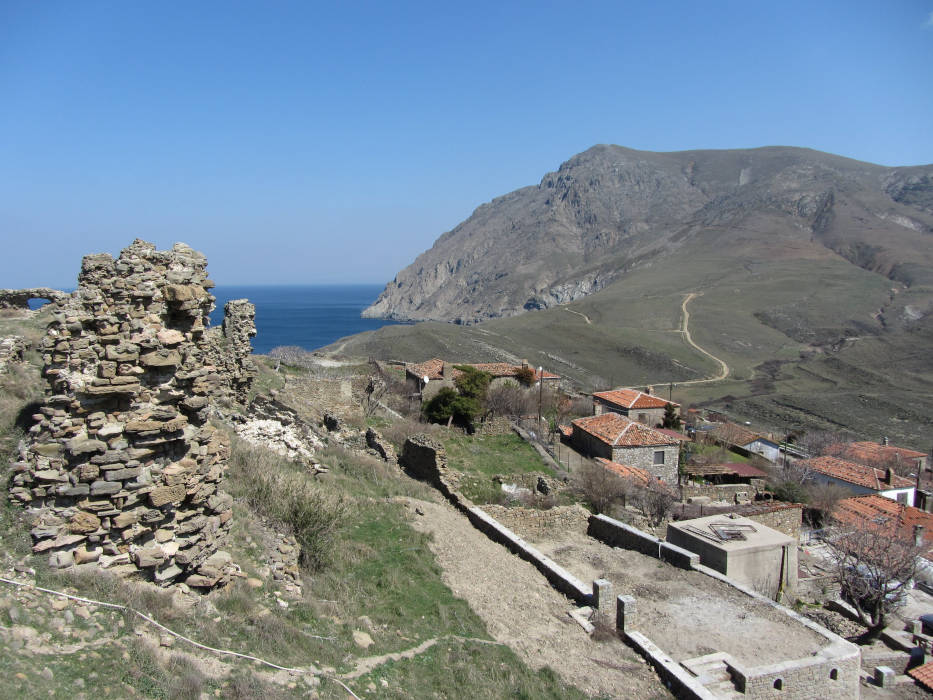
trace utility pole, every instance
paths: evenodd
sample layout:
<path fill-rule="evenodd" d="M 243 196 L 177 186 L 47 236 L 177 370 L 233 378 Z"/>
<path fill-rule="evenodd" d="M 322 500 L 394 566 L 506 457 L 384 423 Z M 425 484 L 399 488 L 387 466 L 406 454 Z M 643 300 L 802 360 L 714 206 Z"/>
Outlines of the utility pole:
<path fill-rule="evenodd" d="M 669 402 L 672 402 L 672 392 L 674 384 L 672 381 L 669 386 Z"/>
<path fill-rule="evenodd" d="M 539 432 L 541 429 L 542 408 L 543 392 L 543 367 L 539 365 L 538 370 L 539 393 L 538 412 L 538 424 Z"/>

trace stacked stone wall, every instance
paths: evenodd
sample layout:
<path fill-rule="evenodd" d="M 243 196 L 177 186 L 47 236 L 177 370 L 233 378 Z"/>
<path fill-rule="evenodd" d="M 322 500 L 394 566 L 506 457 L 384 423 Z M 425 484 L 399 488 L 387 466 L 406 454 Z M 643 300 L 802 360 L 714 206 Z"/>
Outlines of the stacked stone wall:
<path fill-rule="evenodd" d="M 206 333 L 209 313 L 214 304 L 204 256 L 181 243 L 163 252 L 151 244 L 136 239 L 115 261 L 108 253 L 84 257 L 77 292 L 57 304 L 41 346 L 48 392 L 13 468 L 10 496 L 27 507 L 33 521 L 34 551 L 48 553 L 53 567 L 95 562 L 123 573 L 139 573 L 163 585 L 183 580 L 191 586 L 211 587 L 227 577 L 229 557 L 217 551 L 230 525 L 232 499 L 218 489 L 229 454 L 228 438 L 208 422 L 212 397 L 238 395 L 249 383 L 248 337 L 255 332 L 247 305 L 239 304 L 234 340 Z"/>

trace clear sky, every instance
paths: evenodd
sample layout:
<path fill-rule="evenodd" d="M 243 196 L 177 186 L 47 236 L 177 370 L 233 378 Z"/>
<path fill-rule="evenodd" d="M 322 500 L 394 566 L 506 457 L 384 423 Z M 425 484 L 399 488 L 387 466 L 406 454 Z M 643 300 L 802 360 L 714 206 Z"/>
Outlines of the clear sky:
<path fill-rule="evenodd" d="M 82 254 L 118 251 L 138 236 L 164 247 L 181 240 L 206 253 L 217 284 L 386 282 L 438 237 L 491 198 L 533 183 L 573 155 L 599 142 L 657 151 L 778 145 L 804 146 L 887 165 L 933 164 L 933 0 L 817 1 L 519 2 L 317 2 L 0 0 L 0 287 L 74 286 Z"/>

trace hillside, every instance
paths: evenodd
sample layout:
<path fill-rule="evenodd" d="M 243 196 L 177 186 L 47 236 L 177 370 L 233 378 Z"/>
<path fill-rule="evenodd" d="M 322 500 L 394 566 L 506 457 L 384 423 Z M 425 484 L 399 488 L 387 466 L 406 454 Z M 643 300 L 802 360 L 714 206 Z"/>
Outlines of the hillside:
<path fill-rule="evenodd" d="M 385 328 L 334 344 L 344 353 L 417 361 L 437 356 L 466 361 L 527 358 L 588 388 L 672 382 L 675 401 L 707 405 L 778 431 L 812 428 L 849 431 L 871 439 L 890 438 L 926 451 L 933 401 L 933 167 L 887 168 L 802 149 L 786 148 L 656 154 L 600 145 L 570 160 L 538 186 L 520 190 L 484 206 L 401 273 L 368 311 L 404 318 L 432 317 L 461 323 L 432 322 Z M 731 367 L 726 381 L 683 384 L 717 374 L 718 364 L 688 344 L 681 331 L 683 299 L 690 293 L 690 332 L 695 343 Z M 566 254 L 533 256 L 545 239 L 561 244 Z M 497 228 L 510 212 L 515 214 L 508 236 Z M 551 293 L 570 279 L 575 293 Z M 580 284 L 592 272 L 599 284 Z"/>
<path fill-rule="evenodd" d="M 467 220 L 443 235 L 392 281 L 364 315 L 405 320 L 437 320 L 469 323 L 551 307 L 585 297 L 629 276 L 633 270 L 673 266 L 682 262 L 677 253 L 690 246 L 715 246 L 719 252 L 718 268 L 741 264 L 744 256 L 804 260 L 816 257 L 840 257 L 851 264 L 909 284 L 933 282 L 933 167 L 888 168 L 806 149 L 782 147 L 741 150 L 656 153 L 600 144 L 570 159 L 535 186 L 522 188 L 479 207 Z"/>

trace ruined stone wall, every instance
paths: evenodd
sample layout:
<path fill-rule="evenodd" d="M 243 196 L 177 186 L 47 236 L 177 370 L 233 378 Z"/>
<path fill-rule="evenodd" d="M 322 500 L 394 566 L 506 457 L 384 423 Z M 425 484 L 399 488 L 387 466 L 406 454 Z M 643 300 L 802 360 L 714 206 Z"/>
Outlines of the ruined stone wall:
<path fill-rule="evenodd" d="M 48 392 L 13 470 L 11 497 L 27 506 L 33 520 L 34 552 L 49 552 L 51 565 L 60 567 L 96 561 L 121 573 L 139 573 L 162 584 L 183 580 L 191 586 L 211 586 L 224 579 L 227 558 L 216 552 L 230 524 L 232 499 L 218 489 L 229 453 L 228 439 L 207 422 L 211 397 L 240 394 L 249 384 L 248 347 L 250 305 L 236 304 L 238 328 L 227 335 L 223 347 L 205 331 L 213 301 L 205 257 L 182 243 L 165 252 L 137 239 L 114 260 L 108 253 L 84 257 L 77 292 L 58 304 L 41 346 Z"/>
<path fill-rule="evenodd" d="M 0 289 L 0 309 L 29 309 L 28 302 L 33 299 L 43 299 L 52 302 L 60 302 L 68 297 L 68 293 L 48 288 L 29 288 L 25 289 Z"/>

